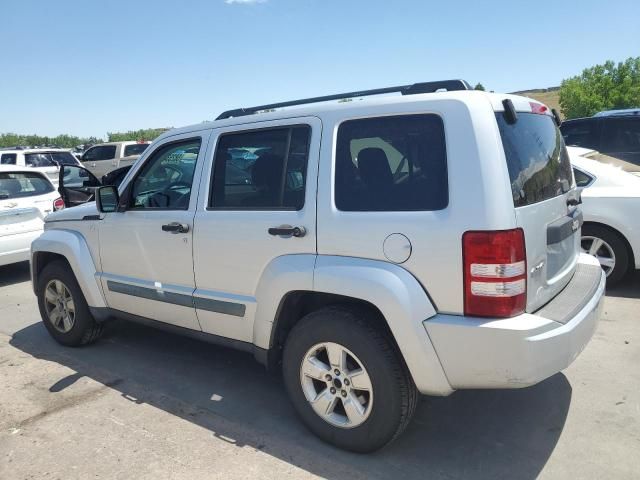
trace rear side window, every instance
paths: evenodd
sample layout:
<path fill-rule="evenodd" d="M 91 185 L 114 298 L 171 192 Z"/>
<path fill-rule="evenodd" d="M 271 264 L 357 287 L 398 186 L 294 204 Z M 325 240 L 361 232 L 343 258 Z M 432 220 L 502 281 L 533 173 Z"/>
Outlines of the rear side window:
<path fill-rule="evenodd" d="M 579 187 L 585 187 L 589 185 L 593 180 L 593 178 L 580 170 L 573 168 L 574 178 L 575 176 L 576 185 Z"/>
<path fill-rule="evenodd" d="M 147 144 L 132 144 L 130 145 L 126 145 L 124 149 L 124 156 L 128 156 L 139 155 L 143 153 L 149 145 Z"/>
<path fill-rule="evenodd" d="M 311 129 L 307 126 L 296 126 L 235 133 L 221 136 L 216 150 L 212 191 L 209 208 L 232 209 L 301 210 L 304 205 L 307 167 Z"/>
<path fill-rule="evenodd" d="M 371 118 L 347 121 L 340 125 L 337 138 L 335 173 L 335 202 L 338 209 L 344 211 L 424 211 L 445 209 L 448 203 L 448 184 L 445 139 L 442 118 L 433 114 Z"/>
<path fill-rule="evenodd" d="M 603 133 L 603 146 L 602 151 L 607 152 L 632 153 L 640 152 L 640 118 L 614 118 L 604 120 Z"/>
<path fill-rule="evenodd" d="M 568 121 L 563 123 L 560 128 L 566 145 L 587 148 L 598 149 L 597 124 L 597 120 L 582 120 Z"/>
<path fill-rule="evenodd" d="M 36 173 L 24 172 L 16 172 L 14 173 L 0 173 L 0 200 L 40 195 L 49 193 L 54 191 L 53 185 L 46 179 L 42 176 Z"/>
<path fill-rule="evenodd" d="M 51 155 L 51 159 L 55 162 L 60 165 L 78 165 L 75 157 L 71 153 L 67 152 L 53 152 L 49 155 Z"/>
<path fill-rule="evenodd" d="M 5 165 L 15 165 L 17 156 L 15 153 L 11 153 L 7 154 L 2 154 L 0 157 L 0 164 Z"/>
<path fill-rule="evenodd" d="M 514 124 L 507 123 L 502 112 L 497 112 L 496 116 L 506 157 L 514 204 L 517 207 L 533 204 L 561 195 L 569 191 L 572 185 L 572 170 L 568 154 L 562 137 L 551 116 L 529 113 L 518 113 L 518 121 Z"/>
<path fill-rule="evenodd" d="M 105 145 L 103 146 L 99 146 L 93 147 L 86 151 L 82 158 L 82 161 L 94 161 L 107 160 L 114 159 L 116 155 L 116 145 Z"/>
<path fill-rule="evenodd" d="M 47 167 L 56 166 L 56 163 L 53 162 L 49 153 L 34 153 L 30 154 L 25 154 L 25 164 L 29 166 L 36 167 Z"/>

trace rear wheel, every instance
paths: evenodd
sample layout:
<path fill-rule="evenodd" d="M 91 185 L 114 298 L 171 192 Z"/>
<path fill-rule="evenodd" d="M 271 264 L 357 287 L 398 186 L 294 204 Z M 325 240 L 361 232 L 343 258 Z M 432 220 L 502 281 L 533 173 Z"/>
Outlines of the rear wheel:
<path fill-rule="evenodd" d="M 37 295 L 39 308 L 44 325 L 55 340 L 66 346 L 79 346 L 91 343 L 99 338 L 103 329 L 102 324 L 97 323 L 91 314 L 83 294 L 72 271 L 66 262 L 58 260 L 47 264 L 39 275 L 37 289 Z"/>
<path fill-rule="evenodd" d="M 629 268 L 629 255 L 625 241 L 621 236 L 612 230 L 598 225 L 585 225 L 582 230 L 581 245 L 582 251 L 596 257 L 605 273 L 607 277 L 607 283 L 610 285 L 617 283 L 625 276 Z"/>
<path fill-rule="evenodd" d="M 358 452 L 369 452 L 381 448 L 401 434 L 409 423 L 417 404 L 418 393 L 407 369 L 384 328 L 376 324 L 377 320 L 364 310 L 349 307 L 333 306 L 313 312 L 301 319 L 291 332 L 286 342 L 283 360 L 284 381 L 294 407 L 308 428 L 324 440 L 341 448 Z"/>

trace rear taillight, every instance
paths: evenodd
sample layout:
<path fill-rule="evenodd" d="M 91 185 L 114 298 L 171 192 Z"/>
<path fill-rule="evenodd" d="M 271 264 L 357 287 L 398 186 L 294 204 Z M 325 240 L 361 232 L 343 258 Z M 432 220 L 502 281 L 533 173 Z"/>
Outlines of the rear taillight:
<path fill-rule="evenodd" d="M 523 313 L 526 305 L 526 287 L 527 269 L 524 233 L 522 229 L 499 231 L 468 231 L 463 236 L 464 296 L 464 315 L 486 317 L 511 317 Z"/>
<path fill-rule="evenodd" d="M 65 205 L 63 200 L 62 198 L 58 198 L 53 201 L 53 210 L 56 211 L 64 209 Z"/>

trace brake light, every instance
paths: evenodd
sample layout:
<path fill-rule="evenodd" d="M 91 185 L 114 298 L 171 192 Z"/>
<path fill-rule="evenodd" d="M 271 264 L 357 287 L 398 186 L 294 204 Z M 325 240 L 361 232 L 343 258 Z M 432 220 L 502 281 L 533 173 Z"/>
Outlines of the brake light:
<path fill-rule="evenodd" d="M 548 107 L 542 104 L 535 102 L 529 102 L 530 104 L 531 109 L 532 113 L 539 114 L 548 114 L 549 110 Z"/>
<path fill-rule="evenodd" d="M 65 206 L 64 202 L 62 198 L 58 198 L 53 201 L 53 210 L 56 211 L 61 210 L 65 208 Z"/>
<path fill-rule="evenodd" d="M 512 317 L 524 312 L 526 304 L 526 278 L 527 269 L 524 233 L 522 229 L 499 231 L 466 231 L 462 237 L 463 249 L 464 281 L 464 315 L 484 317 Z"/>

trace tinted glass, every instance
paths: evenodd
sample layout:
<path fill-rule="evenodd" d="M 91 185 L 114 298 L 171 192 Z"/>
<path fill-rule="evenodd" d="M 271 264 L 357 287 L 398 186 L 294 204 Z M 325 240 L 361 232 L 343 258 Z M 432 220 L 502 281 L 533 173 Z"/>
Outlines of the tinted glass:
<path fill-rule="evenodd" d="M 9 154 L 2 154 L 0 157 L 0 164 L 7 165 L 15 165 L 17 156 L 14 152 Z"/>
<path fill-rule="evenodd" d="M 584 187 L 591 183 L 592 179 L 593 180 L 590 176 L 583 172 L 579 170 L 574 168 L 573 171 L 577 187 Z"/>
<path fill-rule="evenodd" d="M 25 154 L 25 164 L 29 166 L 36 167 L 45 167 L 56 166 L 56 164 L 51 158 L 51 154 L 47 153 L 32 153 L 30 154 Z"/>
<path fill-rule="evenodd" d="M 82 161 L 96 161 L 114 159 L 116 154 L 116 145 L 107 145 L 105 146 L 98 146 L 90 148 L 83 156 Z"/>
<path fill-rule="evenodd" d="M 132 144 L 130 145 L 126 145 L 124 149 L 124 156 L 126 156 L 139 155 L 143 153 L 149 145 L 147 144 Z"/>
<path fill-rule="evenodd" d="M 603 151 L 608 152 L 633 153 L 640 152 L 640 118 L 616 119 L 611 118 L 604 120 L 603 131 Z"/>
<path fill-rule="evenodd" d="M 444 209 L 448 203 L 448 185 L 446 151 L 443 122 L 438 115 L 429 114 L 354 120 L 345 122 L 339 127 L 336 152 L 335 193 L 336 206 L 342 211 L 412 211 Z"/>
<path fill-rule="evenodd" d="M 71 153 L 67 152 L 53 152 L 50 154 L 52 160 L 57 163 L 61 165 L 79 165 L 76 159 Z"/>
<path fill-rule="evenodd" d="M 133 182 L 132 192 L 131 207 L 137 209 L 188 209 L 195 167 L 200 147 L 200 139 L 170 144 L 160 148 L 153 155 L 145 164 Z"/>
<path fill-rule="evenodd" d="M 530 113 L 518 113 L 518 119 L 516 123 L 511 125 L 506 122 L 502 112 L 497 112 L 496 116 L 505 153 L 511 183 L 514 205 L 518 207 L 543 201 L 570 191 L 572 180 L 572 172 L 569 159 L 563 139 L 553 120 L 550 116 Z"/>
<path fill-rule="evenodd" d="M 566 145 L 579 147 L 596 149 L 598 148 L 597 125 L 597 120 L 577 120 L 575 121 L 567 121 L 563 122 L 560 128 Z"/>
<path fill-rule="evenodd" d="M 210 207 L 217 208 L 248 209 L 303 209 L 304 200 L 310 131 L 308 125 L 229 134 L 221 137 L 216 148 L 213 188 Z"/>
<path fill-rule="evenodd" d="M 0 173 L 0 200 L 40 195 L 53 192 L 54 188 L 50 182 L 42 176 L 36 173 L 23 172 L 17 172 L 13 173 Z"/>

